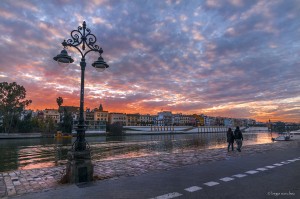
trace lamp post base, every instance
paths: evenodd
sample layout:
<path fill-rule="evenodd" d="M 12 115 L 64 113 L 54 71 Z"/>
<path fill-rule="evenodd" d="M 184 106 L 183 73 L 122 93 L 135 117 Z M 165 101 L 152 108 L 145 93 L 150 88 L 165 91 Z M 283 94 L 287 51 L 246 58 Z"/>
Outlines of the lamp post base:
<path fill-rule="evenodd" d="M 76 151 L 72 150 L 68 152 L 68 159 L 66 171 L 66 179 L 68 183 L 74 183 L 89 182 L 93 180 L 93 165 L 91 159 L 91 154 L 89 149 L 85 149 L 87 150 L 80 151 Z"/>

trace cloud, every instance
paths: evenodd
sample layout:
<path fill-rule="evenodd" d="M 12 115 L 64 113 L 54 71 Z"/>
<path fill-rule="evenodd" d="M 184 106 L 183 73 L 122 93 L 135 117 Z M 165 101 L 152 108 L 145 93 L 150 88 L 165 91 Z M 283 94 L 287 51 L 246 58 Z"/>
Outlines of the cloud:
<path fill-rule="evenodd" d="M 61 41 L 71 38 L 70 31 L 78 29 L 84 19 L 92 32 L 97 38 L 97 42 L 104 50 L 103 57 L 110 67 L 102 73 L 96 73 L 91 65 L 100 55 L 88 53 L 85 74 L 85 107 L 98 107 L 101 102 L 110 112 L 147 113 L 154 114 L 162 109 L 185 113 L 204 113 L 214 115 L 236 117 L 249 117 L 263 121 L 270 119 L 300 122 L 299 105 L 299 58 L 300 46 L 298 40 L 300 30 L 298 24 L 300 7 L 296 0 L 282 1 L 244 1 L 240 0 L 174 1 L 70 1 L 66 0 L 44 1 L 14 1 L 2 0 L 0 7 L 0 47 L 0 81 L 16 81 L 27 89 L 27 95 L 33 102 L 30 109 L 56 108 L 56 97 L 62 96 L 66 105 L 79 105 L 80 76 L 79 54 L 75 48 L 67 48 L 68 52 L 76 61 L 65 69 L 57 65 L 52 58 L 62 51 Z"/>

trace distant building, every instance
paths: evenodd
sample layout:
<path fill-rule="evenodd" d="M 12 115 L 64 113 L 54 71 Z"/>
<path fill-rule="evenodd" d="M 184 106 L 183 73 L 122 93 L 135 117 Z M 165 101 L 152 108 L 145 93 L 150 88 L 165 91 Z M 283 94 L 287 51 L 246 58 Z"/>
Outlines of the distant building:
<path fill-rule="evenodd" d="M 94 111 L 91 111 L 88 107 L 84 113 L 84 117 L 85 125 L 87 125 L 87 129 L 91 129 L 94 130 L 95 128 L 95 124 L 94 119 L 95 121 L 94 116 Z"/>
<path fill-rule="evenodd" d="M 218 126 L 224 126 L 224 118 L 222 117 L 216 117 L 215 120 L 215 125 Z"/>
<path fill-rule="evenodd" d="M 127 117 L 125 113 L 109 113 L 109 124 L 118 123 L 120 123 L 124 126 L 126 126 Z"/>
<path fill-rule="evenodd" d="M 20 120 L 23 121 L 25 117 L 31 114 L 31 118 L 33 114 L 33 111 L 31 110 L 23 110 L 20 115 Z"/>
<path fill-rule="evenodd" d="M 80 108 L 81 107 L 69 106 L 60 106 L 59 108 L 59 112 L 63 113 L 65 111 L 73 113 L 77 113 L 78 112 L 79 114 Z"/>
<path fill-rule="evenodd" d="M 94 121 L 95 129 L 99 129 L 103 131 L 105 130 L 106 132 L 106 126 L 108 122 L 109 115 L 108 111 L 104 111 L 101 103 L 99 107 L 99 108 L 94 109 Z"/>
<path fill-rule="evenodd" d="M 173 121 L 172 112 L 170 111 L 164 111 L 162 112 L 158 112 L 158 116 L 156 121 L 156 125 L 161 126 L 169 126 L 173 125 Z"/>
<path fill-rule="evenodd" d="M 99 107 L 100 108 L 95 108 L 94 110 L 90 110 L 89 108 L 86 109 L 85 116 L 85 122 L 88 127 L 88 130 L 93 131 L 106 131 L 106 125 L 108 121 L 108 111 L 104 111 L 101 103 Z"/>
<path fill-rule="evenodd" d="M 65 111 L 72 114 L 73 120 L 73 121 L 77 121 L 79 118 L 80 107 L 70 106 L 60 106 L 59 109 L 59 113 L 63 114 L 62 115 L 62 117 Z"/>
<path fill-rule="evenodd" d="M 205 126 L 215 126 L 216 124 L 216 118 L 214 117 L 209 116 L 205 116 Z"/>
<path fill-rule="evenodd" d="M 140 125 L 143 126 L 150 126 L 154 124 L 153 118 L 150 114 L 146 114 L 144 115 L 140 115 Z"/>
<path fill-rule="evenodd" d="M 247 125 L 252 126 L 256 124 L 256 121 L 252 119 L 247 119 Z"/>
<path fill-rule="evenodd" d="M 94 117 L 95 121 L 101 121 L 108 122 L 109 115 L 108 111 L 103 111 L 103 108 L 102 111 L 98 109 L 95 109 L 94 112 Z"/>
<path fill-rule="evenodd" d="M 233 126 L 239 126 L 239 127 L 243 126 L 243 121 L 242 120 L 237 118 L 233 118 L 232 121 L 233 119 Z"/>
<path fill-rule="evenodd" d="M 158 126 L 224 126 L 228 127 L 239 126 L 244 127 L 248 126 L 259 125 L 256 121 L 252 119 L 236 118 L 216 117 L 208 116 L 201 114 L 185 115 L 181 113 L 172 114 L 172 111 L 162 111 L 157 113 L 157 115 L 144 114 L 134 113 L 136 114 L 116 113 L 109 113 L 108 111 L 104 111 L 102 104 L 100 104 L 98 108 L 92 109 L 87 108 L 84 114 L 85 123 L 88 127 L 88 129 L 96 130 L 99 129 L 106 129 L 106 124 L 120 123 L 125 126 L 149 126 L 153 125 Z M 71 112 L 73 117 L 74 125 L 72 126 L 76 127 L 78 123 L 80 108 L 72 106 L 60 106 L 59 110 L 51 109 L 46 109 L 42 111 L 33 112 L 32 116 L 44 119 L 45 118 L 52 118 L 56 124 L 63 119 L 65 112 Z"/>
<path fill-rule="evenodd" d="M 83 116 L 84 118 L 85 124 L 87 127 L 86 131 L 105 131 L 106 129 L 106 124 L 108 120 L 108 113 L 107 111 L 103 111 L 103 108 L 101 104 L 100 103 L 99 109 L 95 108 L 97 109 L 91 110 L 90 108 L 86 108 L 86 111 L 83 112 Z M 80 107 L 70 106 L 61 106 L 59 109 L 62 116 L 65 111 L 72 114 L 73 120 L 73 127 L 74 129 L 77 128 L 79 117 L 80 111 Z M 99 110 L 100 108 L 102 111 Z"/>
<path fill-rule="evenodd" d="M 126 116 L 127 121 L 126 122 L 126 126 L 140 126 L 141 123 L 140 114 L 136 113 L 137 114 L 126 114 L 127 118 Z"/>
<path fill-rule="evenodd" d="M 224 126 L 227 127 L 232 127 L 233 126 L 233 122 L 231 118 L 224 118 Z"/>
<path fill-rule="evenodd" d="M 182 115 L 182 113 L 176 113 L 178 114 L 173 114 L 173 125 L 176 126 L 181 126 L 182 125 L 181 121 Z"/>
<path fill-rule="evenodd" d="M 54 123 L 59 123 L 60 119 L 60 115 L 58 111 L 59 110 L 53 109 L 45 109 L 43 112 L 44 119 L 49 118 L 53 119 Z"/>
<path fill-rule="evenodd" d="M 182 115 L 181 119 L 180 123 L 181 121 L 181 126 L 195 126 L 196 124 L 196 118 L 191 115 Z"/>
<path fill-rule="evenodd" d="M 204 116 L 202 115 L 193 114 L 192 117 L 195 118 L 195 126 L 204 126 Z"/>
<path fill-rule="evenodd" d="M 43 120 L 44 118 L 44 111 L 42 111 L 38 110 L 36 114 L 36 116 L 38 119 L 39 120 Z"/>

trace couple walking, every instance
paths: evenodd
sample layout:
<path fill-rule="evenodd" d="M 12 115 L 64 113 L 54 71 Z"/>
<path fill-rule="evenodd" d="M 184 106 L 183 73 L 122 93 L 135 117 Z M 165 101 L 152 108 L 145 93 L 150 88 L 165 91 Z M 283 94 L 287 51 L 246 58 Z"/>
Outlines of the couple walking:
<path fill-rule="evenodd" d="M 237 144 L 237 149 L 240 153 L 241 151 L 242 144 L 243 138 L 243 136 L 241 130 L 240 131 L 239 126 L 237 126 L 234 132 L 233 132 L 231 128 L 228 129 L 227 134 L 228 150 L 229 151 L 231 145 L 232 151 L 233 151 L 234 149 L 233 144 L 235 139 Z"/>

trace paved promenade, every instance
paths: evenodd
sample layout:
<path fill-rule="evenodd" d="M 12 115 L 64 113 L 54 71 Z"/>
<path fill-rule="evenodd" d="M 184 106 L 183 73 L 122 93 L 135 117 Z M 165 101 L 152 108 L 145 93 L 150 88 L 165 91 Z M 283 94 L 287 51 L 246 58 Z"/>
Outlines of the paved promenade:
<path fill-rule="evenodd" d="M 116 182 L 117 178 L 128 176 L 139 176 L 145 173 L 151 173 L 151 171 L 164 170 L 169 170 L 189 165 L 199 165 L 222 160 L 230 160 L 234 158 L 245 157 L 273 151 L 283 151 L 293 146 L 299 149 L 300 143 L 299 135 L 295 135 L 293 141 L 276 142 L 268 144 L 244 146 L 242 152 L 240 153 L 236 151 L 232 152 L 229 152 L 225 149 L 192 150 L 188 152 L 180 152 L 172 154 L 168 154 L 152 156 L 117 160 L 95 162 L 95 170 L 94 175 L 97 180 L 108 179 L 105 181 Z M 65 167 L 55 167 L 53 168 L 49 168 L 28 170 L 8 172 L 0 173 L 0 197 L 5 198 L 9 198 L 20 195 L 28 198 L 32 193 L 50 191 L 56 189 L 66 189 L 75 185 L 65 185 L 58 183 L 63 174 Z"/>

